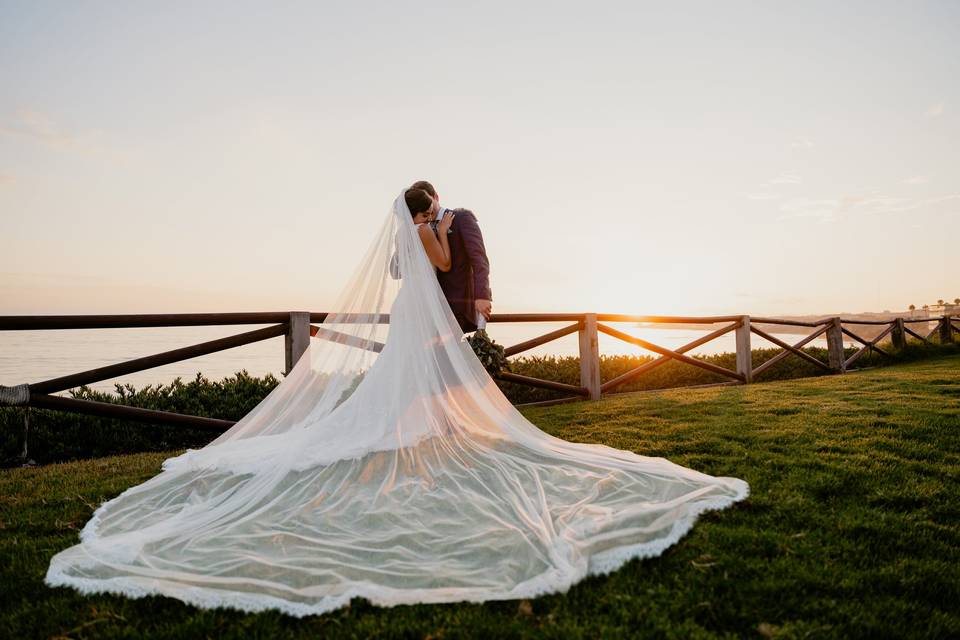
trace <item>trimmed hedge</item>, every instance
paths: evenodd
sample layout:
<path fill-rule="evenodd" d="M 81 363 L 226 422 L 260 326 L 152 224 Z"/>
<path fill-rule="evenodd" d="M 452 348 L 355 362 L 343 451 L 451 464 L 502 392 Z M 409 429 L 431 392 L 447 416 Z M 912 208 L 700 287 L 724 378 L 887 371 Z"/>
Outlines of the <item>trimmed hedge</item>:
<path fill-rule="evenodd" d="M 11 467 L 30 461 L 40 464 L 127 453 L 202 447 L 212 439 L 210 431 L 173 426 L 148 424 L 32 408 L 0 408 L 0 466 Z M 179 377 L 169 384 L 148 385 L 142 388 L 117 384 L 114 393 L 97 391 L 85 386 L 68 392 L 74 398 L 116 403 L 151 409 L 238 421 L 280 382 L 274 375 L 255 377 L 244 371 L 217 381 L 211 381 L 200 373 L 186 384 Z M 724 382 L 729 378 L 679 362 L 671 361 L 616 389 L 620 392 L 688 386 Z M 579 385 L 579 357 L 534 356 L 514 358 L 509 369 L 518 374 Z M 830 374 L 794 355 L 782 360 L 754 380 L 759 382 Z M 502 391 L 515 404 L 552 400 L 563 397 L 562 393 L 500 381 Z M 621 356 L 600 356 L 601 380 L 608 380 L 649 361 L 651 357 Z M 894 354 L 897 362 L 960 352 L 960 344 L 928 345 L 910 344 Z M 735 369 L 735 353 L 693 357 L 730 369 Z M 856 367 L 885 365 L 894 362 L 872 352 L 859 358 Z M 777 353 L 779 349 L 754 349 L 752 356 L 754 368 Z M 826 363 L 827 356 L 825 348 L 811 347 L 803 350 Z M 847 349 L 847 358 L 855 350 Z"/>

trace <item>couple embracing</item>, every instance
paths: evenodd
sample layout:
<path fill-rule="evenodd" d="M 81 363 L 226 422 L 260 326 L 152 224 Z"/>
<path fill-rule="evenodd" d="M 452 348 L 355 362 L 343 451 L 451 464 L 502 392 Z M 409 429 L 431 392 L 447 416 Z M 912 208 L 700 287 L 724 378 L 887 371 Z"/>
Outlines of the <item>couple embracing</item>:
<path fill-rule="evenodd" d="M 469 210 L 461 208 L 449 209 L 440 205 L 438 193 L 431 183 L 420 180 L 406 190 L 404 197 L 429 259 L 436 269 L 437 279 L 455 317 L 461 328 L 465 333 L 477 330 L 480 318 L 489 319 L 492 309 L 492 294 L 489 283 L 489 264 L 481 232 L 474 214 Z"/>

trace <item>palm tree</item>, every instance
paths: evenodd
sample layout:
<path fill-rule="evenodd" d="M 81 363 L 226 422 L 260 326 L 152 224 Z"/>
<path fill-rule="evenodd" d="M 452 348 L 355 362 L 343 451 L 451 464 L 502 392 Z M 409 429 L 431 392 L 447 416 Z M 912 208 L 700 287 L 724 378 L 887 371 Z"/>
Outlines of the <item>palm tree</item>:
<path fill-rule="evenodd" d="M 917 308 L 916 307 L 914 304 L 910 304 L 909 306 L 909 310 L 912 311 L 913 311 Z"/>
<path fill-rule="evenodd" d="M 922 306 L 923 311 L 924 310 L 929 310 L 929 305 L 926 304 Z"/>
<path fill-rule="evenodd" d="M 960 298 L 955 298 L 953 302 L 954 302 L 955 305 L 960 305 Z"/>
<path fill-rule="evenodd" d="M 938 299 L 937 303 L 939 306 L 943 306 L 944 304 L 944 300 L 942 299 Z"/>

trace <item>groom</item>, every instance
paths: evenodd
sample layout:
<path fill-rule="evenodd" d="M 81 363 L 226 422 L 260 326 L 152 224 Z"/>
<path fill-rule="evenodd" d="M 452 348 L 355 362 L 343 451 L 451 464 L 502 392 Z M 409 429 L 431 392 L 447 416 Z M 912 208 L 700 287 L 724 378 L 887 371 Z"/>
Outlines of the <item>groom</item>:
<path fill-rule="evenodd" d="M 439 205 L 439 197 L 433 185 L 426 181 L 419 181 L 410 186 L 426 191 L 434 201 L 433 209 L 436 216 L 431 224 L 435 232 L 442 217 L 451 213 L 455 215 L 448 237 L 451 256 L 451 269 L 447 272 L 437 271 L 437 277 L 442 290 L 461 328 L 465 333 L 477 330 L 478 313 L 489 319 L 492 309 L 492 295 L 489 283 L 489 264 L 481 232 L 473 213 L 466 209 L 448 209 Z"/>

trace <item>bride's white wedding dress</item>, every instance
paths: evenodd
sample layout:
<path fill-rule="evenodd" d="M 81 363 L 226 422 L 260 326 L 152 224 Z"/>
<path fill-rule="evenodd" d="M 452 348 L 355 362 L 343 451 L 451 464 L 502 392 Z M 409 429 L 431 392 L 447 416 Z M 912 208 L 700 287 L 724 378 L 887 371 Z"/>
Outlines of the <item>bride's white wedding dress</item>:
<path fill-rule="evenodd" d="M 586 576 L 611 571 L 630 559 L 658 555 L 690 529 L 699 513 L 728 506 L 748 495 L 748 485 L 740 479 L 705 475 L 667 461 L 599 445 L 574 444 L 549 436 L 527 421 L 502 394 L 472 352 L 442 294 L 401 194 L 340 300 L 292 371 L 249 415 L 205 447 L 165 460 L 161 473 L 100 506 L 81 532 L 81 542 L 53 556 L 45 579 L 48 586 L 68 585 L 85 593 L 110 592 L 128 596 L 165 595 L 203 607 L 230 607 L 251 611 L 278 609 L 296 616 L 324 613 L 361 596 L 378 605 L 520 598 L 564 590 Z M 392 255 L 399 269 L 400 280 L 390 277 Z"/>

